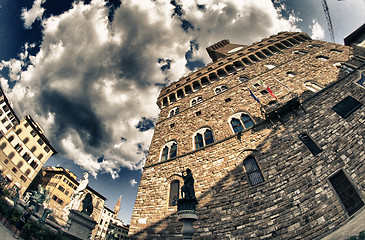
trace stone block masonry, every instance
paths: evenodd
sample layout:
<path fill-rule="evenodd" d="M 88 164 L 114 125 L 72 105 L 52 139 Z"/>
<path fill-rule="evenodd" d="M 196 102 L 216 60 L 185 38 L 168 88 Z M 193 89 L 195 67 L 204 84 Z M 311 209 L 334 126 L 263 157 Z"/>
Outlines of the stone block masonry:
<path fill-rule="evenodd" d="M 312 40 L 305 34 L 284 32 L 232 53 L 229 44 L 215 51 L 227 56 L 220 58 L 163 89 L 157 102 L 161 110 L 142 177 L 131 222 L 130 237 L 141 239 L 180 239 L 181 224 L 177 221 L 176 206 L 170 206 L 170 188 L 172 181 L 183 181 L 177 176 L 188 167 L 192 170 L 195 180 L 195 189 L 199 204 L 197 208 L 199 218 L 195 223 L 195 239 L 319 239 L 333 231 L 350 217 L 349 208 L 337 192 L 341 191 L 331 183 L 335 176 L 343 176 L 339 186 L 351 188 L 360 205 L 355 212 L 362 208 L 361 203 L 365 201 L 364 196 L 365 148 L 363 143 L 365 134 L 364 121 L 365 88 L 356 83 L 365 67 L 363 62 L 355 60 L 350 55 L 365 56 L 362 51 L 355 52 L 350 47 L 319 41 Z M 351 96 L 362 104 L 345 119 L 331 108 L 347 97 Z M 236 134 L 231 121 L 233 116 L 242 113 L 248 116 L 255 124 Z M 211 129 L 215 142 L 196 149 L 196 135 L 203 128 Z M 172 141 L 177 144 L 177 155 L 162 161 L 166 144 Z M 245 161 L 254 158 L 257 164 L 254 175 Z M 261 106 L 251 97 L 248 88 L 260 99 Z M 227 89 L 216 95 L 216 88 L 226 85 Z M 268 85 L 278 100 L 265 91 Z M 315 145 L 320 151 L 314 154 L 309 149 Z M 191 100 L 201 97 L 202 101 L 194 105 Z M 213 73 L 222 75 L 219 80 L 211 77 Z M 304 132 L 306 136 L 304 142 L 298 136 Z M 172 109 L 180 108 L 177 113 L 171 114 Z M 190 92 L 188 86 L 197 89 Z M 302 105 L 291 105 L 294 101 Z M 222 68 L 227 74 L 222 74 Z M 356 199 L 350 195 L 350 200 Z"/>

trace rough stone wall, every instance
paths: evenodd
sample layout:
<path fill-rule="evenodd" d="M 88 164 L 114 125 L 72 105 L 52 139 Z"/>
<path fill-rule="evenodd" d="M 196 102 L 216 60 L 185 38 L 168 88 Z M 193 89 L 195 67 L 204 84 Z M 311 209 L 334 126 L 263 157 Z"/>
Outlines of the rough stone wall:
<path fill-rule="evenodd" d="M 350 95 L 365 105 L 365 89 L 353 82 L 360 77 L 358 71 L 348 74 L 339 70 L 333 63 L 348 61 L 351 50 L 345 46 L 316 41 L 309 41 L 313 44 L 322 45 L 319 49 L 306 49 L 309 53 L 305 55 L 292 54 L 295 48 L 306 48 L 308 41 L 250 66 L 236 75 L 232 75 L 215 82 L 167 107 L 162 108 L 140 185 L 131 222 L 130 235 L 140 239 L 179 239 L 181 226 L 176 217 L 176 207 L 169 207 L 169 187 L 172 180 L 178 179 L 177 174 L 189 167 L 194 174 L 196 194 L 199 202 L 198 208 L 199 220 L 195 223 L 196 239 L 268 239 L 274 237 L 278 239 L 315 239 L 332 231 L 349 217 L 328 180 L 330 176 L 342 169 L 348 177 L 364 201 L 365 148 L 363 143 L 365 111 L 363 106 L 344 119 L 331 109 L 337 102 Z M 287 95 L 289 91 L 298 93 L 303 103 L 304 111 L 300 108 L 282 117 L 283 122 L 275 121 L 276 128 L 269 122 L 263 120 L 258 103 L 253 100 L 245 88 L 249 87 L 264 104 L 273 99 L 269 94 L 263 96 L 252 86 L 260 80 L 272 89 L 275 95 L 280 99 Z M 241 111 L 249 113 L 257 125 L 242 132 L 241 136 L 233 133 L 228 120 L 231 115 Z M 250 186 L 243 162 L 247 156 L 254 156 L 266 181 L 256 186 Z M 200 127 L 211 126 L 216 143 L 197 150 L 193 150 L 193 135 Z M 178 157 L 159 163 L 160 152 L 164 144 L 173 139 L 178 143 Z M 324 151 L 314 157 L 297 136 L 303 132 L 307 132 Z M 314 95 L 302 85 L 308 80 L 328 88 Z M 189 107 L 189 100 L 199 95 L 203 96 L 203 102 L 193 107 Z M 218 95 L 213 94 L 215 87 L 224 84 L 230 89 Z M 169 110 L 178 105 L 181 113 L 167 119 Z M 236 78 L 241 75 L 249 76 L 249 81 L 241 83 Z M 330 57 L 328 61 L 323 62 L 315 58 L 318 54 Z M 270 63 L 278 66 L 270 70 L 263 66 Z M 353 65 L 359 66 L 364 63 L 351 60 Z M 296 73 L 294 77 L 287 76 L 288 70 Z M 334 48 L 342 50 L 342 54 L 330 50 Z M 196 116 L 196 111 L 201 111 L 202 115 Z M 278 83 L 273 76 L 284 84 Z M 231 102 L 224 102 L 229 97 Z M 174 122 L 175 128 L 169 127 Z"/>

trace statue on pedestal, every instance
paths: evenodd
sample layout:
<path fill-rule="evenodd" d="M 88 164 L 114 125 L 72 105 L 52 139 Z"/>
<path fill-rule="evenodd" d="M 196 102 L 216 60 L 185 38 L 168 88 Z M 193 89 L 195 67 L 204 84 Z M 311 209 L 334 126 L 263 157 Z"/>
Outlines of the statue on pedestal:
<path fill-rule="evenodd" d="M 89 216 L 92 214 L 93 210 L 92 195 L 89 193 L 88 192 L 82 202 L 83 206 L 82 204 L 82 212 L 87 214 Z"/>
<path fill-rule="evenodd" d="M 183 222 L 182 235 L 183 233 L 183 239 L 191 239 L 194 233 L 193 222 L 198 219 L 196 210 L 196 206 L 198 202 L 195 196 L 194 183 L 194 179 L 191 170 L 187 167 L 185 176 L 183 171 L 182 173 L 182 177 L 184 181 L 184 185 L 181 188 L 181 193 L 182 199 L 178 199 L 178 213 L 177 213 L 179 221 Z"/>
<path fill-rule="evenodd" d="M 82 198 L 85 194 L 85 190 L 89 182 L 88 178 L 89 174 L 86 172 L 84 172 L 83 177 L 79 182 L 79 185 L 72 195 L 71 194 L 70 200 L 71 200 L 69 204 L 64 208 L 67 210 L 78 210 L 80 206 L 82 199 Z"/>
<path fill-rule="evenodd" d="M 193 199 L 195 198 L 194 181 L 192 173 L 190 169 L 188 167 L 186 170 L 186 174 L 184 177 L 184 170 L 182 173 L 182 177 L 184 181 L 184 185 L 181 188 L 181 194 L 184 199 Z"/>

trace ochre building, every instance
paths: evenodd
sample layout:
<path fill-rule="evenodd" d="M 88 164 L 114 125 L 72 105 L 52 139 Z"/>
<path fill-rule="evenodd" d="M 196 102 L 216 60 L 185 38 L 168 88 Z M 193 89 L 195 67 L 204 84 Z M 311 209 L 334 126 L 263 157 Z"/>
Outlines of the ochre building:
<path fill-rule="evenodd" d="M 180 239 L 182 223 L 178 221 L 176 203 L 182 183 L 181 172 L 190 167 L 195 179 L 196 196 L 199 202 L 197 209 L 199 218 L 194 224 L 195 230 L 194 239 L 319 239 L 333 231 L 343 224 L 351 217 L 364 211 L 365 169 L 365 109 L 364 66 L 365 58 L 364 49 L 315 40 L 302 33 L 283 32 L 247 46 L 231 43 L 226 39 L 206 48 L 212 62 L 162 89 L 157 104 L 161 110 L 150 147 L 133 212 L 129 234 L 131 238 L 146 239 Z"/>
<path fill-rule="evenodd" d="M 3 91 L 0 89 L 0 164 L 0 170 L 5 182 L 6 187 L 14 191 L 19 191 L 20 195 L 22 195 L 36 176 L 49 157 L 57 153 L 44 134 L 44 131 L 39 124 L 32 119 L 29 115 L 20 120 L 15 113 Z"/>

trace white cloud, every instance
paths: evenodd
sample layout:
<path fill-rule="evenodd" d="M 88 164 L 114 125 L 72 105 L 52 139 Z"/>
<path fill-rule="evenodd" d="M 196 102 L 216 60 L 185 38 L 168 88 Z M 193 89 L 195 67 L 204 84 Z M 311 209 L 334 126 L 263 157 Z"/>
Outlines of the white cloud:
<path fill-rule="evenodd" d="M 312 33 L 311 38 L 314 39 L 320 40 L 324 39 L 325 35 L 324 29 L 322 27 L 319 23 L 318 21 L 314 20 L 313 19 L 313 24 L 310 28 L 312 29 Z"/>
<path fill-rule="evenodd" d="M 132 187 L 134 187 L 137 183 L 138 182 L 134 179 L 131 179 L 129 182 Z"/>
<path fill-rule="evenodd" d="M 232 1 L 205 0 L 195 1 L 184 1 L 182 5 L 184 15 L 172 17 L 175 8 L 169 1 L 159 0 L 125 1 L 114 13 L 114 20 L 110 23 L 108 19 L 109 11 L 102 0 L 94 0 L 86 6 L 81 0 L 74 3 L 71 9 L 57 16 L 42 19 L 43 37 L 39 52 L 34 56 L 29 56 L 27 46 L 20 58 L 0 63 L 0 67 L 7 67 L 11 70 L 8 78 L 12 81 L 17 81 L 13 89 L 9 88 L 3 78 L 0 79 L 2 85 L 20 117 L 29 114 L 46 130 L 46 135 L 61 157 L 71 159 L 96 177 L 99 172 L 109 172 L 113 178 L 118 177 L 119 168 L 141 169 L 153 134 L 152 129 L 142 132 L 135 127 L 143 117 L 147 119 L 156 119 L 159 112 L 156 102 L 162 84 L 169 84 L 187 73 L 185 54 L 190 48 L 190 40 L 199 44 L 199 49 L 193 53 L 192 60 L 202 59 L 207 63 L 210 59 L 204 49 L 218 40 L 229 38 L 233 43 L 249 44 L 280 31 L 297 30 L 294 20 L 283 19 L 270 0 Z M 28 25 L 42 16 L 41 1 L 37 0 L 30 10 L 22 15 Z M 161 71 L 158 59 L 171 59 L 171 68 Z M 194 27 L 185 31 L 182 27 L 182 19 L 187 20 Z M 101 155 L 105 156 L 104 161 L 96 161 Z M 204 5 L 204 10 L 198 8 L 196 3 Z"/>
<path fill-rule="evenodd" d="M 34 21 L 38 19 L 40 20 L 45 10 L 45 9 L 41 7 L 41 4 L 45 2 L 45 0 L 35 0 L 31 9 L 27 11 L 26 9 L 22 9 L 22 14 L 21 14 L 23 21 L 24 19 L 24 27 L 30 29 Z"/>

